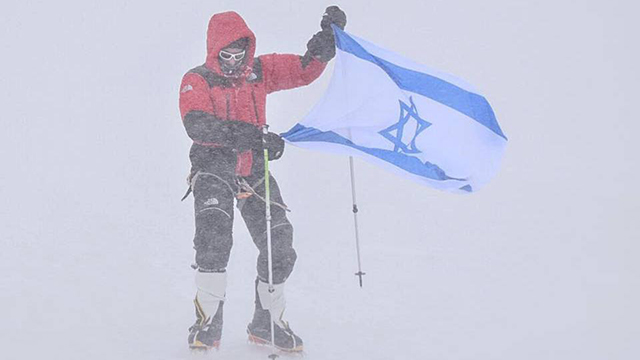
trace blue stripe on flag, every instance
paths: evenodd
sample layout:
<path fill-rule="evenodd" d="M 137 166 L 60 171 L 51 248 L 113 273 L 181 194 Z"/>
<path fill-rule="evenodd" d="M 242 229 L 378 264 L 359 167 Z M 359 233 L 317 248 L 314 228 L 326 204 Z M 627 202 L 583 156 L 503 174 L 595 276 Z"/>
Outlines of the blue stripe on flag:
<path fill-rule="evenodd" d="M 388 150 L 373 148 L 369 148 L 357 145 L 351 141 L 331 131 L 324 132 L 314 128 L 296 124 L 292 129 L 280 135 L 289 141 L 294 142 L 326 142 L 338 144 L 350 147 L 356 149 L 385 161 L 413 174 L 430 179 L 439 181 L 452 180 L 465 181 L 464 179 L 454 178 L 449 176 L 438 166 L 428 162 L 423 163 L 415 157 Z"/>
<path fill-rule="evenodd" d="M 458 111 L 475 120 L 506 140 L 507 139 L 499 126 L 494 113 L 489 103 L 484 97 L 466 90 L 434 76 L 401 67 L 367 52 L 358 42 L 336 26 L 332 25 L 336 38 L 336 45 L 339 49 L 376 65 L 385 71 L 401 89 L 422 95 Z"/>

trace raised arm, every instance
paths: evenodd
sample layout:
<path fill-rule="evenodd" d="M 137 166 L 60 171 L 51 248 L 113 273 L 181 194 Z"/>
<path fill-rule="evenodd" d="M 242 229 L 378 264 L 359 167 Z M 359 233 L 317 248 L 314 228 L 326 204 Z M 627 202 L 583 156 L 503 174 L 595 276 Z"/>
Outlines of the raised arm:
<path fill-rule="evenodd" d="M 307 51 L 303 56 L 287 54 L 273 54 L 260 56 L 266 83 L 268 93 L 308 85 L 320 76 L 329 61 L 335 56 L 335 41 L 331 24 L 334 24 L 343 29 L 346 24 L 346 16 L 342 10 L 336 6 L 331 6 L 326 9 L 321 22 L 322 31 L 317 32 L 307 43 Z"/>

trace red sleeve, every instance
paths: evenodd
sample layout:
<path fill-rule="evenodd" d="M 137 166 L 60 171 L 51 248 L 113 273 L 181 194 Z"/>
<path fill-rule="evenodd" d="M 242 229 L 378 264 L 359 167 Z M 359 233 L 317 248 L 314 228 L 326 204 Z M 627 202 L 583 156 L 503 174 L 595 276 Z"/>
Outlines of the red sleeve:
<path fill-rule="evenodd" d="M 262 63 L 264 76 L 266 84 L 267 93 L 304 86 L 309 84 L 319 77 L 327 65 L 315 59 L 311 59 L 307 65 L 303 67 L 302 57 L 297 55 L 287 54 L 271 54 L 265 55 L 259 57 Z"/>
<path fill-rule="evenodd" d="M 213 114 L 213 104 L 209 96 L 209 88 L 207 82 L 200 75 L 193 73 L 187 73 L 183 78 L 180 88 L 179 104 L 180 108 L 181 116 L 184 121 L 186 115 L 192 111 L 200 111 Z"/>

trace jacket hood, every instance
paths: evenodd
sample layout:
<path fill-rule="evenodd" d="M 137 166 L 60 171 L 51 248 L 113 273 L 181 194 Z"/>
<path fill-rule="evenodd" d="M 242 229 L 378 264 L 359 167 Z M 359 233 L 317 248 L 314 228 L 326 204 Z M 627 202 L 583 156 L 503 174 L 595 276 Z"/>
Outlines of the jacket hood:
<path fill-rule="evenodd" d="M 252 67 L 255 53 L 255 36 L 240 15 L 235 12 L 231 11 L 229 12 L 219 13 L 212 16 L 209 22 L 207 34 L 207 57 L 205 65 L 210 69 L 219 74 L 222 74 L 218 59 L 219 52 L 233 42 L 243 38 L 248 38 L 248 43 L 245 58 L 246 58 L 245 65 L 248 69 Z"/>

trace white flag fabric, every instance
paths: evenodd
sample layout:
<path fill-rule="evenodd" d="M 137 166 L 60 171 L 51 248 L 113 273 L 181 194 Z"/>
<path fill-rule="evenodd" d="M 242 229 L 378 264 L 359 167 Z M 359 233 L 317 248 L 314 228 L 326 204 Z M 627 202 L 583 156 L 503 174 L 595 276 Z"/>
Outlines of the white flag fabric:
<path fill-rule="evenodd" d="M 462 193 L 475 192 L 487 183 L 497 172 L 507 141 L 487 100 L 471 85 L 452 76 L 424 66 L 343 31 L 333 26 L 336 37 L 336 64 L 328 90 L 307 116 L 282 136 L 287 142 L 300 147 L 355 156 L 380 165 L 400 175 L 441 190 Z"/>

